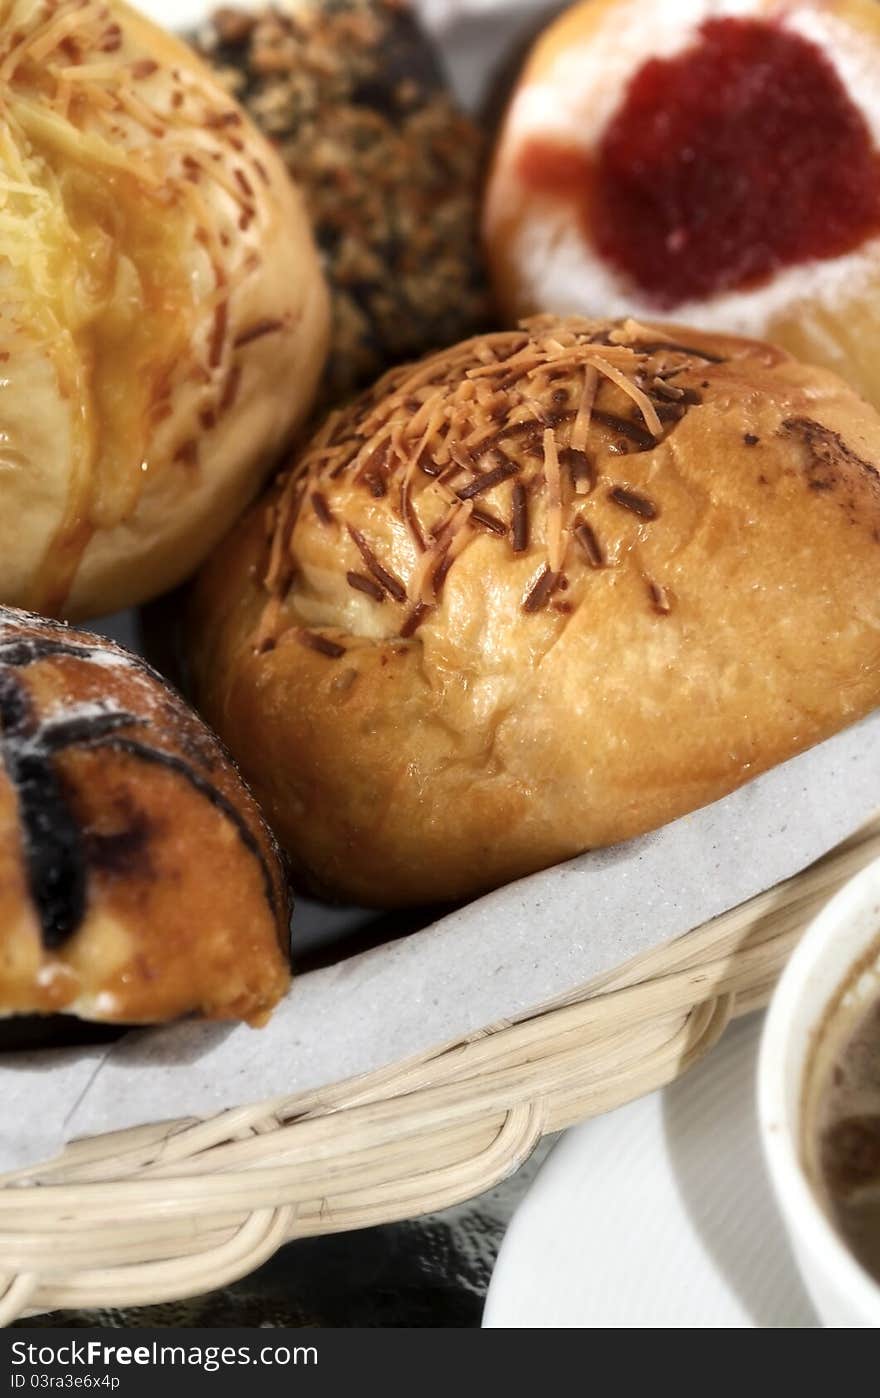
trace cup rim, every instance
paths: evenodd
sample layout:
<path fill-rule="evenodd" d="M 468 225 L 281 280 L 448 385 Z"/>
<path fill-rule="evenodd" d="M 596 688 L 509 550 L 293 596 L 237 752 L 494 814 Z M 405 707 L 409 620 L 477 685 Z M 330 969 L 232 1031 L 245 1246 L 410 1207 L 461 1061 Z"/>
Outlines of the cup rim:
<path fill-rule="evenodd" d="M 880 894 L 880 859 L 875 860 L 847 882 L 814 918 L 786 965 L 770 1003 L 762 1035 L 758 1063 L 758 1115 L 764 1153 L 776 1197 L 798 1246 L 803 1244 L 825 1278 L 862 1316 L 869 1316 L 880 1326 L 880 1284 L 856 1259 L 823 1210 L 805 1171 L 799 1147 L 800 1109 L 790 1112 L 790 1095 L 787 1087 L 790 1043 L 795 1015 L 824 952 L 840 931 L 868 902 L 876 903 Z M 826 1009 L 847 983 L 849 972 L 844 972 L 824 997 Z M 797 1064 L 798 1095 L 800 1101 L 808 1053 L 802 1054 Z M 850 968 L 854 973 L 859 958 L 855 956 Z"/>

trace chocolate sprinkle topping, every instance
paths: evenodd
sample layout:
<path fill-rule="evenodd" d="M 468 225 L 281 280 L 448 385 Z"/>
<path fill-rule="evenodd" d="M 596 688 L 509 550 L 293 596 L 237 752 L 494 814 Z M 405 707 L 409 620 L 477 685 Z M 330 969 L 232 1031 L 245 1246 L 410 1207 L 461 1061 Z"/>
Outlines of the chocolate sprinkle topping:
<path fill-rule="evenodd" d="M 335 659 L 341 658 L 345 653 L 344 647 L 319 633 L 304 629 L 297 632 L 297 638 L 304 646 L 328 658 Z"/>
<path fill-rule="evenodd" d="M 602 568 L 605 563 L 604 551 L 593 527 L 585 521 L 581 520 L 575 527 L 573 531 L 573 536 L 592 568 Z"/>
<path fill-rule="evenodd" d="M 545 566 L 526 595 L 522 603 L 523 611 L 527 613 L 534 613 L 543 609 L 547 604 L 558 583 L 559 575 Z"/>
<path fill-rule="evenodd" d="M 432 609 L 429 604 L 419 603 L 410 611 L 400 630 L 400 637 L 406 639 L 412 636 Z"/>
<path fill-rule="evenodd" d="M 650 598 L 655 611 L 661 615 L 668 615 L 671 610 L 671 600 L 668 590 L 655 582 L 648 579 L 648 589 Z"/>
<path fill-rule="evenodd" d="M 208 361 L 209 367 L 213 369 L 219 366 L 222 356 L 223 346 L 226 334 L 228 317 L 228 303 L 224 300 L 218 304 L 215 310 L 212 330 L 209 344 Z"/>
<path fill-rule="evenodd" d="M 529 534 L 528 500 L 525 487 L 522 482 L 516 482 L 513 488 L 511 533 L 513 553 L 525 552 L 528 548 Z"/>
<path fill-rule="evenodd" d="M 327 502 L 326 498 L 322 492 L 316 490 L 311 493 L 311 502 L 315 513 L 318 519 L 325 525 L 331 525 L 334 521 L 334 517 Z"/>
<path fill-rule="evenodd" d="M 645 497 L 624 487 L 615 486 L 608 493 L 610 499 L 620 506 L 647 520 L 657 519 L 658 511 L 655 505 Z"/>
<path fill-rule="evenodd" d="M 272 601 L 265 604 L 261 636 L 284 624 L 276 602 L 294 582 L 292 541 L 282 528 L 298 491 L 326 490 L 327 506 L 347 529 L 365 566 L 347 575 L 348 584 L 379 601 L 379 593 L 410 609 L 420 594 L 433 601 L 475 530 L 508 539 L 515 556 L 540 547 L 545 571 L 533 579 L 521 604 L 527 612 L 541 610 L 558 587 L 567 539 L 574 539 L 579 569 L 608 567 L 611 547 L 579 513 L 578 497 L 594 493 L 599 483 L 610 502 L 647 522 L 657 518 L 661 507 L 618 477 L 614 460 L 654 448 L 676 430 L 674 424 L 702 399 L 697 391 L 672 379 L 716 358 L 670 342 L 638 343 L 644 331 L 631 320 L 609 325 L 580 318 L 536 317 L 515 335 L 508 331 L 489 333 L 393 371 L 355 401 L 340 410 L 296 460 L 284 486 L 264 583 Z M 370 504 L 353 504 L 350 524 L 345 518 L 351 485 L 394 502 L 389 512 L 406 527 L 398 577 L 381 561 L 354 522 L 370 518 Z M 475 505 L 511 479 L 510 515 Z M 346 483 L 346 494 L 337 496 L 336 480 Z"/>
<path fill-rule="evenodd" d="M 362 469 L 361 475 L 374 498 L 383 498 L 388 491 L 383 473 L 387 465 L 390 452 L 390 441 L 386 439 L 370 454 Z"/>
<path fill-rule="evenodd" d="M 349 526 L 349 533 L 361 554 L 369 571 L 386 593 L 399 603 L 406 602 L 406 591 L 401 581 L 383 567 L 359 530 Z"/>
<path fill-rule="evenodd" d="M 418 549 L 424 552 L 425 540 L 411 497 L 409 481 L 405 477 L 401 484 L 400 493 L 401 514 L 409 529 Z"/>
<path fill-rule="evenodd" d="M 439 595 L 442 590 L 445 580 L 452 566 L 454 560 L 447 547 L 433 573 L 432 578 L 433 587 L 436 595 Z"/>
<path fill-rule="evenodd" d="M 502 535 L 506 533 L 506 527 L 500 518 L 490 512 L 475 507 L 471 513 L 470 518 L 471 522 L 497 535 Z"/>
<path fill-rule="evenodd" d="M 648 430 L 634 421 L 594 408 L 592 414 L 593 419 L 637 446 L 641 450 L 652 450 L 656 445 L 656 439 Z"/>
<path fill-rule="evenodd" d="M 506 480 L 519 471 L 519 467 L 515 462 L 507 461 L 487 472 L 474 478 L 469 484 L 457 492 L 459 498 L 463 501 L 471 499 L 492 489 Z"/>
<path fill-rule="evenodd" d="M 354 589 L 360 591 L 379 603 L 385 602 L 385 592 L 373 578 L 354 571 L 347 571 L 346 576 L 348 584 Z"/>
<path fill-rule="evenodd" d="M 375 472 L 366 472 L 364 477 L 371 494 L 375 498 L 383 498 L 387 492 L 387 488 L 383 477 Z"/>

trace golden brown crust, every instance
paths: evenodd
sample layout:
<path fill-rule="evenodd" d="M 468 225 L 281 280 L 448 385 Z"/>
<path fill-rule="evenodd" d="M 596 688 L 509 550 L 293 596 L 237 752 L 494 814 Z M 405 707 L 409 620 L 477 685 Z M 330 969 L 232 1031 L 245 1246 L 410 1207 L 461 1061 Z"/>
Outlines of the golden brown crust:
<path fill-rule="evenodd" d="M 277 155 L 192 52 L 117 0 L 13 0 L 0 22 L 0 79 L 4 115 L 0 135 L 0 248 L 5 270 L 0 299 L 0 358 L 3 370 L 0 539 L 0 599 L 55 615 L 85 617 L 132 605 L 183 581 L 243 508 L 311 405 L 328 341 L 328 298 L 304 208 Z"/>
<path fill-rule="evenodd" d="M 386 376 L 371 394 L 327 422 L 272 494 L 236 528 L 199 578 L 194 601 L 192 659 L 198 702 L 242 764 L 288 850 L 318 885 L 357 900 L 384 903 L 463 897 L 593 847 L 627 838 L 704 804 L 869 711 L 880 698 L 880 419 L 840 381 L 765 345 L 678 328 L 541 318 L 516 331 L 481 338 Z"/>
<path fill-rule="evenodd" d="M 278 850 L 249 792 L 215 739 L 183 702 L 148 666 L 110 642 L 4 608 L 0 616 L 0 1014 L 63 1012 L 118 1024 L 157 1022 L 193 1012 L 213 1018 L 263 1021 L 289 984 L 287 895 Z"/>

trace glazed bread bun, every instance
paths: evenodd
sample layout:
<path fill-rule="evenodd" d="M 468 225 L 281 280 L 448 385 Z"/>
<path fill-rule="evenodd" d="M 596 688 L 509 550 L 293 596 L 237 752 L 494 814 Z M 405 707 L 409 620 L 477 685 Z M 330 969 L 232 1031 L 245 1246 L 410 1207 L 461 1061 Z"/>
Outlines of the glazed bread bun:
<path fill-rule="evenodd" d="M 497 297 L 510 322 L 536 311 L 669 318 L 713 330 L 770 339 L 804 360 L 832 368 L 880 407 L 880 5 L 871 0 L 605 0 L 581 0 L 550 25 L 536 43 L 514 90 L 494 156 L 484 209 L 484 231 Z"/>
<path fill-rule="evenodd" d="M 249 792 L 212 734 L 154 671 L 113 643 L 13 609 L 0 608 L 0 1016 L 60 1013 L 113 1023 L 150 1023 L 190 1014 L 263 1022 L 289 985 L 287 897 L 277 848 Z"/>
<path fill-rule="evenodd" d="M 516 331 L 481 337 L 387 375 L 371 393 L 329 420 L 274 490 L 232 533 L 196 583 L 191 646 L 197 700 L 243 766 L 282 842 L 313 882 L 343 897 L 384 904 L 462 898 L 594 847 L 626 839 L 701 806 L 863 715 L 880 700 L 880 417 L 840 381 L 769 346 L 677 328 L 540 317 Z"/>
<path fill-rule="evenodd" d="M 225 531 L 260 483 L 261 475 L 309 408 L 325 354 L 328 312 L 325 288 L 301 201 L 272 150 L 191 51 L 115 0 L 11 0 L 0 24 L 0 71 L 4 108 L 0 145 L 0 600 L 55 614 L 84 616 L 135 604 L 181 581 Z"/>

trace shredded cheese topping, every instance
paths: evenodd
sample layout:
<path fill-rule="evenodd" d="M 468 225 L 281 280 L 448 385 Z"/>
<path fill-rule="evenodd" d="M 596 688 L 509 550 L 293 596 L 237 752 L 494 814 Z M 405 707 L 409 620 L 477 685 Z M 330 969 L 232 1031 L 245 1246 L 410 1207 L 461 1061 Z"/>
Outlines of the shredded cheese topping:
<path fill-rule="evenodd" d="M 614 324 L 571 318 L 536 317 L 515 330 L 482 336 L 390 373 L 322 428 L 278 485 L 264 586 L 270 597 L 258 628 L 260 645 L 296 624 L 300 545 L 320 525 L 323 557 L 338 557 L 355 608 L 382 607 L 381 620 L 406 641 L 431 620 L 457 557 L 478 539 L 493 539 L 520 560 L 530 581 L 523 611 L 567 616 L 573 609 L 565 569 L 593 576 L 614 562 L 589 516 L 590 497 L 600 493 L 610 509 L 625 513 L 629 529 L 644 533 L 660 513 L 661 503 L 635 489 L 623 466 L 628 454 L 653 450 L 701 399 L 694 386 L 680 387 L 679 377 L 695 370 L 702 380 L 719 357 L 699 344 L 679 345 L 663 332 L 631 321 Z M 299 502 L 319 491 L 339 532 L 338 545 L 312 511 L 301 510 Z M 656 599 L 667 597 L 661 581 L 651 582 L 654 614 L 666 614 Z M 345 515 L 356 510 L 356 549 Z M 334 655 L 341 643 L 337 629 L 332 636 Z M 312 654 L 328 655 L 327 647 L 311 646 Z M 364 560 L 372 578 L 364 584 Z"/>
<path fill-rule="evenodd" d="M 150 451 L 157 424 L 170 414 L 172 396 L 192 374 L 206 347 L 200 342 L 210 284 L 227 295 L 230 283 L 247 275 L 240 220 L 253 203 L 230 171 L 260 157 L 243 140 L 229 141 L 241 118 L 219 88 L 179 53 L 180 67 L 155 58 L 149 25 L 113 0 L 0 0 L 0 349 L 9 353 L 11 373 L 22 337 L 43 348 L 56 367 L 60 394 L 75 392 L 79 413 L 66 518 L 48 553 L 36 605 L 51 611 L 62 604 L 91 531 L 120 523 L 136 508 L 151 473 L 170 467 L 174 453 L 155 459 Z M 233 348 L 223 344 L 217 364 L 207 365 L 202 410 L 220 405 Z M 155 52 L 177 58 L 172 41 L 162 35 Z"/>

